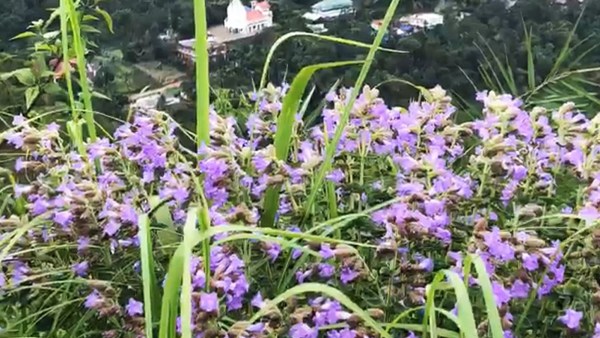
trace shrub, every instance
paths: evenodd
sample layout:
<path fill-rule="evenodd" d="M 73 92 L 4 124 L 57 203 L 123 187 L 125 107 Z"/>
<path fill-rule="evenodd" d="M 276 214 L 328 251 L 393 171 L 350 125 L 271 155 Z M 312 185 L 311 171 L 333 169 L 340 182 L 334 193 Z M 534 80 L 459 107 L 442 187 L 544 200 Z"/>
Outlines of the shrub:
<path fill-rule="evenodd" d="M 424 100 L 412 102 L 407 108 L 388 107 L 375 89 L 365 87 L 353 106 L 321 192 L 313 183 L 350 91 L 329 92 L 319 125 L 305 131 L 301 116 L 296 116 L 288 161 L 278 160 L 273 145 L 277 119 L 287 87 L 269 87 L 253 95 L 257 108 L 244 125 L 211 110 L 211 142 L 196 152 L 184 148 L 176 137 L 194 137 L 159 111 L 140 111 L 108 137 L 87 145 L 85 154 L 62 141 L 58 124 L 38 126 L 18 115 L 3 139 L 24 153 L 15 163 L 13 190 L 2 209 L 11 216 L 0 219 L 0 281 L 2 325 L 11 337 L 45 333 L 49 336 L 150 336 L 160 327 L 161 338 L 169 336 L 180 293 L 178 278 L 189 276 L 190 289 L 183 288 L 184 301 L 191 302 L 191 330 L 200 337 L 230 336 L 355 337 L 389 336 L 498 337 L 499 328 L 505 337 L 591 336 L 600 287 L 596 281 L 599 239 L 594 227 L 598 218 L 600 118 L 588 119 L 567 103 L 555 112 L 537 108 L 527 112 L 519 99 L 490 92 L 476 94 L 483 107 L 482 120 L 459 124 L 452 121 L 456 110 L 446 92 L 438 87 L 423 92 Z M 266 189 L 281 191 L 275 228 L 259 227 Z M 304 209 L 310 194 L 318 196 L 312 208 Z M 159 319 L 160 298 L 164 307 Z M 193 256 L 180 255 L 190 249 Z M 198 212 L 209 206 L 207 215 Z"/>

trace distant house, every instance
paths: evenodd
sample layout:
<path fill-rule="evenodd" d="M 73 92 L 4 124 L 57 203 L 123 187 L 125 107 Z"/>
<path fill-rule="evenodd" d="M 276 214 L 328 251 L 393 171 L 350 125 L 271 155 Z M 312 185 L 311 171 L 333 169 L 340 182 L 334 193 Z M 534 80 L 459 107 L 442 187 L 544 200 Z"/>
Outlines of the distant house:
<path fill-rule="evenodd" d="M 410 25 L 422 29 L 430 29 L 438 25 L 442 25 L 444 22 L 444 16 L 440 14 L 436 13 L 418 13 L 407 16 L 401 17 L 399 21 L 401 22 L 405 22 Z"/>
<path fill-rule="evenodd" d="M 178 42 L 177 50 L 177 54 L 180 59 L 186 64 L 192 65 L 195 61 L 195 39 L 186 39 Z M 209 55 L 213 57 L 220 55 L 223 55 L 227 53 L 227 48 L 226 44 L 218 42 L 215 37 L 209 34 L 207 38 Z"/>
<path fill-rule="evenodd" d="M 443 24 L 444 20 L 443 15 L 435 13 L 419 13 L 402 17 L 392 22 L 389 28 L 393 35 L 400 36 L 407 36 L 417 32 L 433 28 L 434 27 Z M 371 23 L 371 27 L 374 31 L 378 31 L 381 27 L 383 20 L 373 20 Z"/>
<path fill-rule="evenodd" d="M 237 33 L 249 34 L 256 33 L 266 28 L 273 26 L 273 17 L 269 2 L 265 0 L 260 2 L 254 1 L 251 2 L 251 7 L 247 7 L 242 4 L 240 0 L 231 0 L 227 8 L 227 17 L 224 22 L 224 25 L 230 33 L 239 34 Z"/>
<path fill-rule="evenodd" d="M 347 14 L 351 14 L 355 12 L 352 0 L 323 0 L 311 6 L 311 11 L 304 14 L 303 18 L 309 21 L 315 22 L 317 21 L 334 19 L 340 16 Z"/>

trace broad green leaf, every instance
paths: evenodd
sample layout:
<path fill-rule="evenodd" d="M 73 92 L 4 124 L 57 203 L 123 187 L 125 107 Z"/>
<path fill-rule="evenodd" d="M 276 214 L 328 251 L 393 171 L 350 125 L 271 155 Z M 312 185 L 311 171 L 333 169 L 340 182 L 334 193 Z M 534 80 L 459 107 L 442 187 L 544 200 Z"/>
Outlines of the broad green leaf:
<path fill-rule="evenodd" d="M 391 335 L 365 311 L 340 291 L 328 285 L 319 283 L 305 283 L 287 290 L 276 297 L 272 300 L 268 301 L 267 305 L 260 309 L 250 320 L 252 323 L 258 320 L 275 306 L 293 297 L 307 293 L 313 293 L 325 295 L 336 300 L 364 322 L 368 326 L 372 328 L 380 337 L 391 338 Z"/>
<path fill-rule="evenodd" d="M 294 127 L 296 124 L 296 115 L 300 106 L 306 87 L 313 74 L 318 70 L 359 64 L 363 61 L 342 61 L 312 65 L 302 68 L 291 84 L 288 92 L 283 99 L 282 108 L 277 120 L 277 129 L 274 138 L 274 145 L 277 159 L 287 161 L 290 146 Z M 280 186 L 277 185 L 269 188 L 266 193 L 263 204 L 263 213 L 261 219 L 261 225 L 264 227 L 273 227 L 276 214 L 279 207 L 279 194 Z"/>
<path fill-rule="evenodd" d="M 34 101 L 36 100 L 40 93 L 40 89 L 39 86 L 34 86 L 32 87 L 28 87 L 25 92 L 26 110 L 28 111 L 31 107 Z"/>
<path fill-rule="evenodd" d="M 155 273 L 155 267 L 153 255 L 151 234 L 150 229 L 150 221 L 147 214 L 141 214 L 138 218 L 140 249 L 140 255 L 143 283 L 143 288 L 145 328 L 146 337 L 151 338 L 153 337 L 153 318 L 158 315 L 160 301 L 160 297 L 158 285 Z"/>
<path fill-rule="evenodd" d="M 13 74 L 18 81 L 22 84 L 29 87 L 35 85 L 35 77 L 31 69 L 29 68 L 23 68 L 17 70 L 13 72 Z"/>
<path fill-rule="evenodd" d="M 21 33 L 17 35 L 12 38 L 11 39 L 11 40 L 15 40 L 27 38 L 34 37 L 38 35 L 34 32 L 28 31 L 25 32 Z"/>
<path fill-rule="evenodd" d="M 102 16 L 105 21 L 110 32 L 114 34 L 113 25 L 113 21 L 109 13 L 99 7 L 96 7 L 95 9 L 96 13 L 97 13 Z"/>

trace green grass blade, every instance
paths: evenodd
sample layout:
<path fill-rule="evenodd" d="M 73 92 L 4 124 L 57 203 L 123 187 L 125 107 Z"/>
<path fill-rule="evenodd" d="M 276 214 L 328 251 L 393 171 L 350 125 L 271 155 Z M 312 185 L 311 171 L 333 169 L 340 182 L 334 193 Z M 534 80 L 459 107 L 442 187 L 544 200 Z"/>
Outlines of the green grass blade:
<path fill-rule="evenodd" d="M 365 61 L 363 65 L 348 101 L 344 107 L 340 120 L 333 137 L 331 141 L 327 146 L 325 150 L 325 155 L 318 172 L 305 207 L 305 213 L 303 219 L 304 221 L 309 214 L 312 206 L 316 200 L 319 191 L 323 183 L 325 176 L 329 170 L 338 145 L 341 139 L 345 127 L 348 122 L 350 115 L 352 109 L 360 91 L 362 91 L 364 82 L 373 62 L 376 53 L 380 46 L 384 36 L 387 33 L 388 27 L 395 13 L 400 0 L 392 0 L 387 10 L 382 23 L 370 48 Z"/>
<path fill-rule="evenodd" d="M 468 295 L 467 289 L 462 280 L 457 273 L 449 270 L 444 270 L 443 272 L 450 284 L 453 288 L 457 299 L 458 309 L 458 320 L 460 324 L 460 331 L 464 337 L 473 338 L 477 338 L 478 334 L 473 312 L 473 308 Z"/>
<path fill-rule="evenodd" d="M 138 218 L 140 249 L 141 264 L 143 283 L 144 312 L 145 322 L 145 329 L 146 337 L 151 338 L 153 337 L 153 320 L 158 314 L 158 305 L 160 302 L 156 277 L 154 261 L 152 252 L 152 243 L 150 229 L 150 221 L 147 214 L 141 214 Z"/>
<path fill-rule="evenodd" d="M 195 45 L 196 81 L 196 124 L 197 144 L 198 148 L 203 143 L 207 145 L 210 143 L 209 106 L 210 102 L 209 61 L 208 50 L 206 13 L 206 5 L 204 0 L 194 0 Z"/>
<path fill-rule="evenodd" d="M 176 327 L 176 319 L 178 315 L 179 299 L 179 292 L 182 279 L 184 264 L 184 247 L 183 243 L 172 256 L 169 266 L 163 293 L 160 323 L 159 330 L 159 338 L 171 338 L 177 336 Z"/>
<path fill-rule="evenodd" d="M 65 70 L 64 75 L 67 86 L 67 90 L 71 112 L 73 133 L 72 134 L 72 141 L 76 146 L 81 156 L 85 155 L 85 150 L 79 124 L 77 122 L 79 117 L 79 113 L 75 105 L 75 99 L 72 82 L 71 73 L 71 68 L 69 50 L 68 23 L 68 8 L 65 0 L 61 0 L 59 8 L 60 16 L 61 43 L 63 58 L 63 66 Z"/>
<path fill-rule="evenodd" d="M 365 324 L 371 327 L 380 337 L 391 338 L 391 335 L 383 329 L 381 325 L 376 321 L 365 311 L 340 291 L 328 285 L 319 283 L 305 283 L 287 290 L 276 297 L 254 315 L 250 320 L 250 322 L 254 322 L 263 316 L 275 306 L 282 302 L 283 302 L 292 297 L 307 293 L 311 293 L 322 294 L 334 299 L 363 320 Z"/>
<path fill-rule="evenodd" d="M 535 65 L 533 49 L 532 44 L 532 28 L 527 29 L 523 20 L 524 37 L 524 41 L 525 47 L 527 54 L 527 66 L 528 84 L 529 90 L 533 90 L 535 87 Z"/>
<path fill-rule="evenodd" d="M 319 70 L 359 64 L 363 61 L 342 61 L 312 65 L 302 68 L 293 81 L 288 92 L 283 99 L 282 108 L 277 120 L 277 129 L 274 138 L 274 145 L 277 159 L 286 161 L 288 156 L 294 127 L 296 118 L 295 116 L 299 109 L 301 101 L 309 81 L 314 73 Z M 279 207 L 279 198 L 280 186 L 269 187 L 266 193 L 263 205 L 263 213 L 261 219 L 261 226 L 266 227 L 273 227 L 276 214 Z"/>
<path fill-rule="evenodd" d="M 357 41 L 335 37 L 306 32 L 290 32 L 277 39 L 270 49 L 264 64 L 260 82 L 259 85 L 259 90 L 266 86 L 268 74 L 268 70 L 272 59 L 275 52 L 280 45 L 289 39 L 295 37 L 309 37 L 321 40 L 364 48 L 371 48 L 371 45 Z M 379 50 L 395 53 L 406 53 L 408 52 L 378 47 Z"/>
<path fill-rule="evenodd" d="M 427 294 L 422 326 L 423 337 L 426 338 L 429 331 L 430 318 L 435 309 L 435 295 L 444 277 L 443 272 L 438 272 L 434 277 L 432 283 L 427 286 L 426 293 Z"/>
<path fill-rule="evenodd" d="M 84 116 L 89 136 L 91 142 L 95 142 L 97 137 L 96 127 L 93 114 L 92 97 L 88 82 L 85 55 L 85 48 L 81 33 L 79 22 L 79 14 L 76 10 L 73 0 L 63 0 L 66 1 L 72 33 L 73 43 L 77 64 L 77 68 L 79 75 L 85 112 Z"/>
<path fill-rule="evenodd" d="M 574 25 L 572 30 L 570 31 L 566 41 L 561 50 L 547 78 L 550 78 L 557 74 L 559 70 L 562 65 L 566 60 L 571 53 L 571 43 L 576 31 L 583 16 L 585 12 L 585 6 L 583 6 L 581 11 Z"/>
<path fill-rule="evenodd" d="M 477 279 L 483 293 L 488 319 L 489 327 L 492 334 L 492 338 L 503 338 L 504 336 L 500 317 L 493 292 L 491 282 L 483 261 L 480 256 L 472 256 L 472 262 L 478 275 Z"/>
<path fill-rule="evenodd" d="M 181 334 L 182 338 L 192 338 L 192 330 L 191 326 L 192 318 L 192 306 L 191 302 L 192 298 L 191 273 L 190 269 L 193 245 L 193 233 L 197 231 L 196 229 L 198 210 L 195 208 L 189 208 L 186 221 L 184 225 L 183 254 L 183 264 L 182 283 L 180 300 L 181 312 Z M 203 260 L 207 260 L 205 256 Z"/>

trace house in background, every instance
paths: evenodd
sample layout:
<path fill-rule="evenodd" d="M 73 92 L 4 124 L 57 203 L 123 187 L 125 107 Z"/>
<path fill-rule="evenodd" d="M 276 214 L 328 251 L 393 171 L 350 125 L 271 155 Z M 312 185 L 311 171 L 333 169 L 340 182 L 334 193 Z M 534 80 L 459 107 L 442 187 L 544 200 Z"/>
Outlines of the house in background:
<path fill-rule="evenodd" d="M 311 6 L 311 11 L 304 14 L 303 17 L 304 19 L 313 23 L 317 23 L 320 21 L 325 21 L 333 19 L 343 15 L 350 14 L 354 13 L 355 11 L 352 0 L 323 0 Z"/>
<path fill-rule="evenodd" d="M 227 17 L 224 22 L 224 26 L 230 33 L 237 34 L 241 33 L 246 34 L 258 33 L 264 29 L 273 26 L 273 15 L 268 1 L 251 1 L 251 7 L 247 7 L 242 4 L 240 0 L 232 0 L 227 7 Z"/>
<path fill-rule="evenodd" d="M 396 36 L 403 37 L 411 35 L 418 32 L 434 28 L 435 26 L 444 24 L 444 19 L 443 15 L 435 13 L 418 13 L 415 14 L 404 16 L 392 22 L 388 28 L 391 33 Z M 376 33 L 381 27 L 383 20 L 373 20 L 371 23 L 371 27 Z"/>
<path fill-rule="evenodd" d="M 244 6 L 240 0 L 231 0 L 227 8 L 227 15 L 223 25 L 212 26 L 208 30 L 208 34 L 207 38 L 209 55 L 213 61 L 227 54 L 230 45 L 240 41 L 248 39 L 259 34 L 268 28 L 273 27 L 273 15 L 268 1 L 251 1 L 250 7 Z M 195 62 L 195 39 L 179 40 L 177 46 L 177 54 L 180 60 L 187 66 L 193 66 Z"/>

